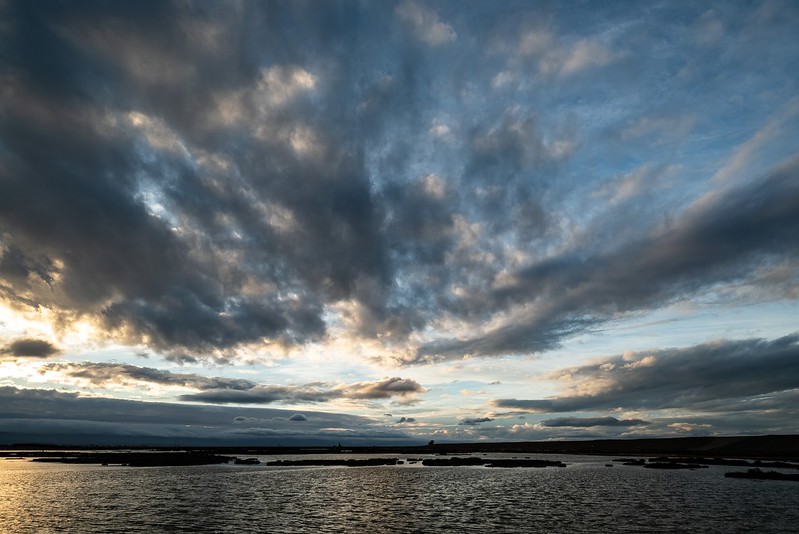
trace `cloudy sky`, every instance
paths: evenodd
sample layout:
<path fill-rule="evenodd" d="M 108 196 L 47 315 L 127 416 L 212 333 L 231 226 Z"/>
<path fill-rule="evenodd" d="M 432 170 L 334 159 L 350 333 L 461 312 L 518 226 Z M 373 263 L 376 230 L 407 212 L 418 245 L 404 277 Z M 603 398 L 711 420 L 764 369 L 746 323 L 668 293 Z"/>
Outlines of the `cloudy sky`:
<path fill-rule="evenodd" d="M 360 443 L 799 433 L 799 6 L 796 2 L 429 2 L 285 1 L 67 2 L 4 0 L 0 10 L 0 441 L 291 443 L 338 441 Z"/>

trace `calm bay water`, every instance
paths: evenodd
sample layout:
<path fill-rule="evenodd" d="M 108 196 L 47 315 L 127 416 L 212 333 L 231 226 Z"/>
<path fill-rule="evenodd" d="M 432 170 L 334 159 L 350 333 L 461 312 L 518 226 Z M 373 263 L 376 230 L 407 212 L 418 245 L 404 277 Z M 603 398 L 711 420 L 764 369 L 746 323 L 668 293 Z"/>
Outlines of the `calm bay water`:
<path fill-rule="evenodd" d="M 603 467 L 609 458 L 563 456 L 544 458 L 566 461 L 567 468 L 523 469 L 495 469 L 480 467 L 424 467 L 417 465 L 354 468 L 338 467 L 311 467 L 217 466 L 141 468 L 33 463 L 22 460 L 0 460 L 0 532 L 69 532 L 267 532 L 271 533 L 364 532 L 666 532 L 799 532 L 799 483 L 725 479 L 723 473 L 735 468 L 713 466 L 697 471 L 659 471 L 630 466 Z"/>

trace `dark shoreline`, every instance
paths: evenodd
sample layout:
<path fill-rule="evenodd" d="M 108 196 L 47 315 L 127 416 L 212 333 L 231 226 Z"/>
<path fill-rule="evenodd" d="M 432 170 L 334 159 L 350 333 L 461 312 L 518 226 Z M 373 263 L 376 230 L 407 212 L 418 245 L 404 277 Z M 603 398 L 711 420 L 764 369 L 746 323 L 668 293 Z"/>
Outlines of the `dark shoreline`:
<path fill-rule="evenodd" d="M 198 452 L 79 452 L 66 455 L 38 455 L 30 460 L 36 462 L 79 464 L 118 465 L 136 467 L 194 466 L 203 465 L 226 464 L 236 460 L 236 457 Z"/>
<path fill-rule="evenodd" d="M 199 451 L 151 451 L 23 451 L 6 459 L 27 459 L 36 462 L 109 465 L 139 467 L 211 465 L 215 464 L 262 465 L 262 461 L 254 457 L 242 458 Z M 489 467 L 534 467 L 567 467 L 562 461 L 514 457 L 495 458 L 472 455 L 464 456 L 453 456 L 445 454 L 425 454 L 425 458 L 378 457 L 354 458 L 351 452 L 326 454 L 327 458 L 307 457 L 300 459 L 272 460 L 264 462 L 268 467 L 308 466 L 336 466 L 359 467 L 384 465 L 419 464 L 425 466 L 444 467 L 482 466 Z M 743 467 L 749 467 L 749 473 L 761 474 L 761 468 L 775 468 L 799 470 L 799 462 L 773 461 L 694 457 L 660 457 L 649 458 L 619 458 L 612 461 L 625 466 L 638 466 L 651 469 L 702 469 L 711 465 Z M 730 476 L 745 476 L 739 473 Z M 614 467 L 613 463 L 605 467 Z M 790 477 L 799 477 L 799 473 Z"/>
<path fill-rule="evenodd" d="M 413 455 L 432 454 L 443 455 L 504 453 L 527 454 L 551 454 L 617 456 L 659 456 L 705 458 L 766 459 L 770 460 L 799 461 L 799 435 L 776 435 L 771 436 L 715 437 L 701 437 L 619 440 L 477 443 L 447 443 L 413 446 L 354 446 L 238 447 L 166 447 L 94 446 L 77 446 L 41 443 L 0 446 L 0 454 L 9 457 L 41 457 L 46 450 L 49 457 L 66 456 L 66 451 L 134 451 L 183 452 L 231 456 L 254 455 L 361 454 Z"/>

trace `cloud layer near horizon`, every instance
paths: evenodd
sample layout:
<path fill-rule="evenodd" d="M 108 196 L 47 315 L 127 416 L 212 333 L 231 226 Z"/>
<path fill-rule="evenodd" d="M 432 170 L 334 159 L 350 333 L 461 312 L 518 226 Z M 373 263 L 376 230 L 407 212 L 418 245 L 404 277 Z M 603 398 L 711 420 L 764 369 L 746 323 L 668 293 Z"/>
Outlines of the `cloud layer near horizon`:
<path fill-rule="evenodd" d="M 343 440 L 350 444 L 383 442 L 394 443 L 409 443 L 409 437 L 400 431 L 376 426 L 368 419 L 350 415 L 307 411 L 300 414 L 291 411 L 259 408 L 234 408 L 134 401 L 97 397 L 84 397 L 76 393 L 66 393 L 53 390 L 0 387 L 0 443 L 18 443 L 125 444 L 130 445 L 151 444 L 169 445 L 248 444 L 269 445 L 307 443 L 331 444 Z"/>
<path fill-rule="evenodd" d="M 401 402 L 411 402 L 420 394 L 428 391 L 416 381 L 399 377 L 387 377 L 377 381 L 346 384 L 330 384 L 319 382 L 297 385 L 259 384 L 250 380 L 219 377 L 210 377 L 193 373 L 175 373 L 170 371 L 127 364 L 96 362 L 52 363 L 42 365 L 38 372 L 43 375 L 49 373 L 83 380 L 94 386 L 123 385 L 127 383 L 136 383 L 146 385 L 175 386 L 198 390 L 198 393 L 183 394 L 178 397 L 182 400 L 220 404 L 269 404 L 277 402 L 288 404 L 325 402 L 335 399 L 370 400 L 399 397 Z"/>
<path fill-rule="evenodd" d="M 681 435 L 726 434 L 745 428 L 748 433 L 789 433 L 799 431 L 795 424 L 799 417 L 799 333 L 774 340 L 719 341 L 685 348 L 628 353 L 581 366 L 553 371 L 540 378 L 567 386 L 558 396 L 540 399 L 498 399 L 492 402 L 494 411 L 484 416 L 463 417 L 448 424 L 431 424 L 431 415 L 396 418 L 381 420 L 346 415 L 217 406 L 212 404 L 312 404 L 343 400 L 359 402 L 392 399 L 402 406 L 428 390 L 413 380 L 397 378 L 347 384 L 264 385 L 245 380 L 166 371 L 143 367 L 106 363 L 39 363 L 40 373 L 88 381 L 97 386 L 153 385 L 197 390 L 178 398 L 202 404 L 182 405 L 92 397 L 53 390 L 0 387 L 0 438 L 20 440 L 27 432 L 42 436 L 69 436 L 70 428 L 76 428 L 73 438 L 80 439 L 104 431 L 117 442 L 127 436 L 139 443 L 175 440 L 187 443 L 253 443 L 270 437 L 317 442 L 339 438 L 360 441 L 424 442 L 431 438 L 444 441 L 495 440 L 536 440 L 557 437 L 576 439 L 625 437 L 634 438 Z M 569 413 L 574 415 L 520 422 L 529 413 Z M 298 430 L 290 425 L 309 421 L 315 424 Z M 400 424 L 406 432 L 391 433 Z"/>
<path fill-rule="evenodd" d="M 774 340 L 755 339 L 709 343 L 683 349 L 663 350 L 626 354 L 589 365 L 557 371 L 552 377 L 571 384 L 566 393 L 547 399 L 499 399 L 493 402 L 496 407 L 543 413 L 618 410 L 664 409 L 673 408 L 703 412 L 732 412 L 740 410 L 794 409 L 799 387 L 799 333 Z"/>

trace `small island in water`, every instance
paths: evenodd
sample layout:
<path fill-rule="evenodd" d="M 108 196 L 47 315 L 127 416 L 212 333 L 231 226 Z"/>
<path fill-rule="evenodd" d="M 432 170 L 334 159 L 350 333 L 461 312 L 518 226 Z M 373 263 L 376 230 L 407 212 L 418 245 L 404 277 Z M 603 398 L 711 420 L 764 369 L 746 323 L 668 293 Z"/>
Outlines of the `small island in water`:
<path fill-rule="evenodd" d="M 702 469 L 712 465 L 719 466 L 746 467 L 750 470 L 725 473 L 728 478 L 783 480 L 799 480 L 799 474 L 760 470 L 765 468 L 799 470 L 799 436 L 754 436 L 723 438 L 711 437 L 632 440 L 605 440 L 583 441 L 491 443 L 450 443 L 413 446 L 350 447 L 343 449 L 340 445 L 328 447 L 221 447 L 134 449 L 110 448 L 102 451 L 55 445 L 14 445 L 0 448 L 8 459 L 31 459 L 38 462 L 54 462 L 76 464 L 93 464 L 138 467 L 212 465 L 230 463 L 240 466 L 293 467 L 311 466 L 330 467 L 334 466 L 355 467 L 414 465 L 429 467 L 543 468 L 548 467 L 568 467 L 564 461 L 533 458 L 524 454 L 546 455 L 550 454 L 612 456 L 620 453 L 633 456 L 612 460 L 616 464 L 663 470 Z M 255 456 L 283 456 L 288 455 L 305 457 L 267 460 Z M 499 458 L 489 455 L 504 454 Z"/>
<path fill-rule="evenodd" d="M 775 471 L 763 471 L 759 469 L 750 469 L 745 472 L 731 472 L 725 473 L 725 477 L 730 478 L 737 478 L 761 480 L 782 480 L 799 481 L 799 474 L 788 474 Z"/>

